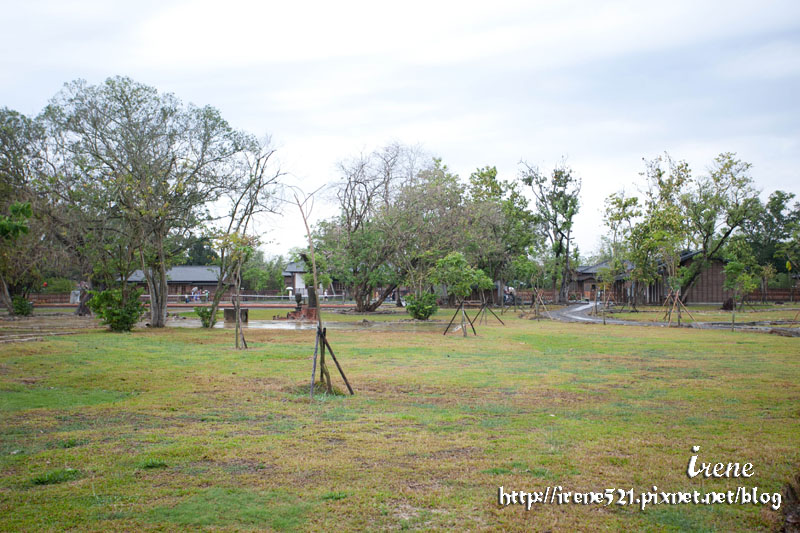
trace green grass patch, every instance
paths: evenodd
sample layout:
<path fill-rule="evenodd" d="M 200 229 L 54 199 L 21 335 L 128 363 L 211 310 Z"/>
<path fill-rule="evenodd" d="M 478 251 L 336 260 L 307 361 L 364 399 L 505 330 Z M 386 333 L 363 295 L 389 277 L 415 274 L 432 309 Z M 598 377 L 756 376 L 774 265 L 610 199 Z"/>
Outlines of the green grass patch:
<path fill-rule="evenodd" d="M 296 497 L 280 491 L 258 492 L 227 488 L 209 488 L 172 506 L 161 506 L 152 510 L 147 517 L 150 522 L 175 524 L 179 526 L 202 527 L 253 527 L 262 528 L 266 526 L 278 531 L 292 531 L 302 526 L 312 505 L 302 501 Z"/>
<path fill-rule="evenodd" d="M 75 480 L 83 476 L 79 470 L 71 469 L 59 469 L 57 470 L 52 470 L 35 476 L 29 481 L 34 485 L 49 485 L 58 484 Z"/>
<path fill-rule="evenodd" d="M 163 460 L 154 458 L 150 458 L 143 461 L 138 464 L 138 468 L 145 469 L 160 469 L 168 467 L 168 463 Z"/>
<path fill-rule="evenodd" d="M 6 386 L 0 392 L 0 411 L 14 411 L 26 409 L 41 409 L 78 407 L 117 402 L 128 397 L 129 393 L 117 391 L 90 389 L 81 389 L 54 387 L 42 387 Z"/>

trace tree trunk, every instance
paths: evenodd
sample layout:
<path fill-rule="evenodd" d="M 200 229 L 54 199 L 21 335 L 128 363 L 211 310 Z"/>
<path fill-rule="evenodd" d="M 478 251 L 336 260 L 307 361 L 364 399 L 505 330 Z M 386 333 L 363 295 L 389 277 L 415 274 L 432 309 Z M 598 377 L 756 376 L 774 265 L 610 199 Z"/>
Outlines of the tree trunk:
<path fill-rule="evenodd" d="M 228 276 L 228 272 L 230 269 L 228 263 L 229 258 L 226 254 L 225 249 L 221 253 L 221 264 L 219 276 L 217 283 L 211 302 L 211 313 L 209 323 L 209 328 L 213 328 L 216 323 L 216 315 L 227 287 L 225 281 Z"/>
<path fill-rule="evenodd" d="M 89 316 L 91 312 L 87 304 L 90 299 L 91 299 L 92 295 L 88 292 L 87 287 L 81 285 L 79 298 L 78 307 L 75 313 L 78 316 Z"/>
<path fill-rule="evenodd" d="M 234 293 L 234 308 L 236 324 L 235 328 L 236 332 L 235 347 L 237 349 L 247 349 L 247 344 L 243 334 L 241 319 L 241 302 L 240 298 L 241 278 L 241 267 L 242 261 L 238 260 L 236 267 L 236 272 L 234 280 L 235 284 Z"/>
<path fill-rule="evenodd" d="M 369 300 L 369 291 L 360 286 L 354 286 L 353 289 L 353 296 L 355 304 L 355 308 L 356 312 L 365 312 L 366 304 Z"/>
<path fill-rule="evenodd" d="M 220 279 L 213 295 L 211 303 L 211 313 L 209 321 L 209 328 L 213 328 L 216 323 L 216 317 L 218 310 L 220 304 L 226 288 L 225 284 Z"/>
<path fill-rule="evenodd" d="M 158 305 L 155 309 L 151 306 L 151 327 L 161 328 L 166 326 L 167 304 L 168 288 L 164 247 L 163 239 L 159 236 L 158 243 L 158 250 L 157 279 Z M 154 311 L 158 314 L 153 315 Z"/>
<path fill-rule="evenodd" d="M 556 281 L 555 276 L 553 277 L 552 286 L 552 290 L 556 303 L 561 303 L 561 293 L 559 289 L 557 292 Z"/>
<path fill-rule="evenodd" d="M 158 258 L 154 265 L 145 265 L 144 256 L 142 251 L 142 262 L 143 270 L 147 282 L 150 299 L 150 327 L 160 328 L 165 327 L 166 323 L 167 299 L 168 289 L 165 263 L 164 258 L 163 241 L 159 238 L 157 245 Z"/>
<path fill-rule="evenodd" d="M 0 273 L 0 300 L 2 300 L 2 304 L 7 308 L 8 314 L 12 316 L 14 315 L 14 311 L 12 299 L 9 292 L 7 283 L 4 277 Z"/>
<path fill-rule="evenodd" d="M 562 280 L 562 289 L 564 292 L 563 297 L 565 303 L 569 303 L 570 266 L 570 237 L 571 231 L 568 230 L 566 238 L 566 252 L 565 257 L 564 270 Z"/>
<path fill-rule="evenodd" d="M 396 287 L 396 285 L 391 285 L 384 290 L 377 300 L 366 306 L 366 311 L 371 312 L 376 311 L 385 300 L 392 292 Z"/>

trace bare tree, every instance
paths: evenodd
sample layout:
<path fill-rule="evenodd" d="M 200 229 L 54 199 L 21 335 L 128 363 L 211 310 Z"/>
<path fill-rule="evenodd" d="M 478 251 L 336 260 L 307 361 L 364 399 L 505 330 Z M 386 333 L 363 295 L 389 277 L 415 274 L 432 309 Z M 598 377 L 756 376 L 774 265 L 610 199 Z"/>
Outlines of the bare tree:
<path fill-rule="evenodd" d="M 271 164 L 276 150 L 271 146 L 271 141 L 268 137 L 260 141 L 251 139 L 248 149 L 242 153 L 239 163 L 239 179 L 232 182 L 224 197 L 228 206 L 226 216 L 227 226 L 215 235 L 219 257 L 220 269 L 218 281 L 212 300 L 208 327 L 214 327 L 217 310 L 227 287 L 234 283 L 237 292 L 241 285 L 241 266 L 247 258 L 247 250 L 256 245 L 256 240 L 246 237 L 253 228 L 254 217 L 263 213 L 277 212 L 279 180 L 283 174 L 280 169 Z M 236 311 L 238 321 L 240 311 Z"/>
<path fill-rule="evenodd" d="M 392 231 L 379 221 L 379 214 L 394 202 L 399 187 L 413 179 L 417 151 L 396 144 L 392 144 L 368 155 L 362 155 L 339 165 L 341 179 L 335 186 L 335 193 L 340 209 L 339 217 L 318 226 L 321 251 L 326 257 L 334 275 L 350 287 L 358 311 L 374 311 L 396 288 L 400 280 L 391 265 L 396 248 L 394 240 L 388 237 L 387 231 Z M 378 288 L 380 293 L 373 299 L 373 294 Z"/>

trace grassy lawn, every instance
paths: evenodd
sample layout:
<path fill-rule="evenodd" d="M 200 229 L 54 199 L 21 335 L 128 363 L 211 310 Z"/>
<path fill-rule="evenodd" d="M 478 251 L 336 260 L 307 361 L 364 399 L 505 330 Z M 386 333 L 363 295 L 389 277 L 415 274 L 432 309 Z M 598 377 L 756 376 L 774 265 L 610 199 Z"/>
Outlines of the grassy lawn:
<path fill-rule="evenodd" d="M 537 505 L 528 513 L 521 506 L 499 507 L 496 490 L 542 490 L 558 484 L 566 491 L 640 490 L 725 490 L 741 486 L 777 493 L 800 469 L 800 349 L 799 339 L 723 331 L 625 327 L 528 321 L 505 314 L 506 325 L 479 325 L 477 339 L 426 332 L 336 330 L 328 335 L 357 395 L 307 398 L 314 337 L 311 331 L 248 330 L 249 351 L 234 351 L 232 331 L 173 328 L 118 334 L 96 331 L 0 347 L 0 530 L 44 531 L 303 530 L 334 531 L 398 529 L 567 531 L 582 530 L 717 531 L 777 529 L 781 516 L 765 505 L 655 506 L 642 511 L 628 506 Z M 700 461 L 753 463 L 755 474 L 751 479 L 688 479 L 685 473 L 693 444 L 701 446 Z M 362 316 L 326 314 L 330 320 L 363 320 Z M 435 318 L 446 321 L 453 311 L 443 309 Z"/>

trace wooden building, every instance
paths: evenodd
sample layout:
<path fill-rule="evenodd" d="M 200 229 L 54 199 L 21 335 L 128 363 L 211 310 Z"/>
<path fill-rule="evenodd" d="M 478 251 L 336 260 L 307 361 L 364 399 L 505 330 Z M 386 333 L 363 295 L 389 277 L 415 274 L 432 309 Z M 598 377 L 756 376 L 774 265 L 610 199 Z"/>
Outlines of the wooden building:
<path fill-rule="evenodd" d="M 216 288 L 219 276 L 220 270 L 219 266 L 177 266 L 170 268 L 167 272 L 168 295 L 191 295 L 192 289 L 196 288 L 201 292 L 207 290 L 212 293 Z M 129 282 L 144 286 L 146 282 L 143 271 L 137 269 L 128 279 Z"/>

